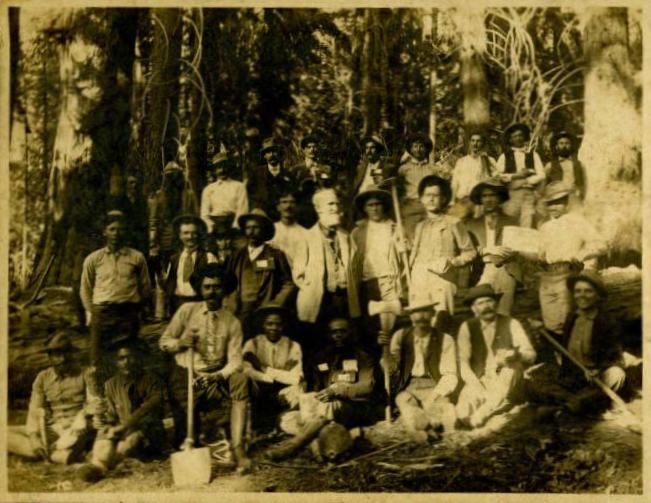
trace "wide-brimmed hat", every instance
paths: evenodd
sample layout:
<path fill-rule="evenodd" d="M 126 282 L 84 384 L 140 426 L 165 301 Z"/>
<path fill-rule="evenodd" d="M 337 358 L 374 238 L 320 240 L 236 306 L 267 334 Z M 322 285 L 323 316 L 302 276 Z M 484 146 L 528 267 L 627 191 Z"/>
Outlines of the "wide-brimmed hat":
<path fill-rule="evenodd" d="M 527 138 L 530 137 L 531 132 L 529 126 L 523 123 L 513 123 L 507 127 L 504 131 L 503 136 L 506 141 L 509 141 L 510 136 L 513 132 L 518 130 L 522 131 Z"/>
<path fill-rule="evenodd" d="M 225 234 L 233 230 L 233 224 L 235 217 L 235 212 L 225 212 L 220 214 L 208 215 L 212 223 L 212 231 L 211 233 L 213 236 Z"/>
<path fill-rule="evenodd" d="M 362 192 L 357 195 L 354 200 L 354 204 L 359 211 L 363 211 L 364 206 L 369 199 L 374 198 L 378 198 L 387 210 L 391 207 L 392 202 L 391 199 L 391 195 L 388 191 L 378 188 L 370 188 Z"/>
<path fill-rule="evenodd" d="M 428 151 L 428 153 L 432 151 L 433 147 L 432 141 L 429 136 L 423 133 L 413 133 L 407 136 L 407 150 L 409 150 L 413 143 L 417 141 L 423 143 Z"/>
<path fill-rule="evenodd" d="M 498 293 L 494 291 L 492 285 L 484 283 L 475 286 L 469 289 L 464 299 L 464 303 L 470 307 L 474 302 L 476 300 L 483 297 L 488 297 L 492 298 L 497 301 L 502 297 L 502 293 Z"/>
<path fill-rule="evenodd" d="M 452 192 L 451 185 L 449 181 L 436 175 L 427 175 L 421 179 L 418 185 L 418 193 L 420 197 L 427 186 L 431 186 L 434 185 L 439 187 L 441 191 L 442 196 L 444 197 L 445 201 L 444 205 L 449 204 L 452 198 Z"/>
<path fill-rule="evenodd" d="M 207 225 L 199 216 L 186 214 L 177 217 L 172 221 L 173 225 L 174 233 L 178 235 L 181 225 L 186 224 L 195 224 L 198 229 L 200 234 L 204 235 L 207 234 Z"/>
<path fill-rule="evenodd" d="M 571 292 L 578 281 L 585 281 L 592 285 L 601 297 L 604 298 L 607 296 L 607 290 L 601 276 L 596 270 L 586 269 L 579 274 L 574 276 L 570 276 L 567 280 L 567 287 Z"/>
<path fill-rule="evenodd" d="M 366 144 L 371 142 L 378 146 L 382 151 L 386 151 L 386 149 L 382 140 L 379 136 L 375 134 L 364 136 L 361 140 L 362 145 L 365 146 Z"/>
<path fill-rule="evenodd" d="M 260 154 L 263 155 L 268 151 L 275 150 L 279 152 L 283 152 L 283 146 L 272 137 L 266 138 L 263 142 L 260 150 Z"/>
<path fill-rule="evenodd" d="M 409 305 L 404 308 L 404 311 L 409 314 L 422 311 L 428 310 L 434 312 L 436 307 L 437 303 L 428 298 L 417 298 L 409 301 Z"/>
<path fill-rule="evenodd" d="M 227 152 L 221 151 L 217 153 L 211 158 L 210 164 L 212 168 L 219 164 L 224 163 L 228 164 L 229 166 L 232 165 L 232 160 L 229 156 Z"/>
<path fill-rule="evenodd" d="M 289 310 L 281 305 L 274 303 L 268 303 L 261 306 L 261 307 L 254 311 L 253 316 L 256 323 L 261 323 L 267 316 L 273 314 L 279 314 L 286 323 L 289 319 Z"/>
<path fill-rule="evenodd" d="M 496 178 L 491 178 L 482 181 L 475 185 L 471 191 L 469 198 L 474 204 L 481 205 L 481 195 L 484 188 L 488 188 L 495 191 L 501 199 L 501 204 L 510 199 L 508 188 L 503 182 Z"/>
<path fill-rule="evenodd" d="M 551 147 L 554 148 L 559 139 L 564 138 L 569 139 L 573 146 L 576 144 L 576 136 L 568 131 L 564 130 L 553 133 L 550 142 Z"/>
<path fill-rule="evenodd" d="M 321 139 L 320 136 L 315 133 L 311 133 L 304 136 L 301 140 L 300 145 L 302 149 L 306 148 L 307 144 L 310 143 L 314 143 L 319 144 Z"/>
<path fill-rule="evenodd" d="M 183 169 L 177 162 L 172 160 L 167 163 L 164 168 L 163 173 L 163 174 L 167 174 L 169 173 L 178 172 L 183 173 Z"/>
<path fill-rule="evenodd" d="M 236 290 L 238 282 L 237 277 L 225 267 L 217 263 L 209 263 L 202 266 L 191 275 L 190 279 L 190 283 L 193 289 L 200 294 L 201 288 L 201 284 L 204 278 L 208 276 L 217 276 L 221 278 L 224 292 L 224 295 L 228 295 Z"/>
<path fill-rule="evenodd" d="M 564 182 L 560 181 L 555 181 L 546 186 L 544 192 L 543 197 L 543 201 L 547 203 L 561 199 L 570 195 L 572 191 Z"/>
<path fill-rule="evenodd" d="M 247 221 L 251 219 L 257 220 L 261 224 L 263 233 L 263 241 L 269 241 L 275 236 L 275 228 L 272 221 L 262 209 L 256 208 L 251 211 L 250 213 L 242 215 L 238 219 L 238 225 L 243 232 Z"/>
<path fill-rule="evenodd" d="M 63 330 L 63 331 L 58 332 L 51 338 L 47 341 L 44 349 L 46 353 L 57 352 L 71 352 L 77 350 L 76 346 L 72 343 L 71 334 L 67 331 Z"/>

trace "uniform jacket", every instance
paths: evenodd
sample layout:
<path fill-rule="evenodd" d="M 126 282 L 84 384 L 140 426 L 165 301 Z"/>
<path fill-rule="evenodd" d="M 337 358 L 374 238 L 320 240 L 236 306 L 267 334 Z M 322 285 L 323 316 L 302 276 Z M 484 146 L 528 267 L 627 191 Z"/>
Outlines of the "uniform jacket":
<path fill-rule="evenodd" d="M 254 262 L 265 260 L 267 264 L 263 269 L 255 272 L 259 281 L 258 300 L 262 303 L 269 303 L 281 305 L 286 305 L 295 291 L 296 287 L 292 280 L 291 269 L 284 253 L 266 243 L 261 253 Z M 249 258 L 248 246 L 236 251 L 232 256 L 227 267 L 236 277 L 238 282 L 237 299 L 239 308 L 241 285 L 244 271 L 254 267 Z"/>
<path fill-rule="evenodd" d="M 297 252 L 294 262 L 294 278 L 299 289 L 297 297 L 297 310 L 299 320 L 314 323 L 318 316 L 325 287 L 325 254 L 322 231 L 317 223 L 307 231 L 306 246 Z M 349 311 L 350 317 L 358 317 L 360 313 L 359 301 L 356 287 L 351 268 L 351 258 L 355 253 L 354 245 L 348 233 L 342 230 L 337 230 L 336 234 L 339 241 L 343 265 L 346 269 Z"/>

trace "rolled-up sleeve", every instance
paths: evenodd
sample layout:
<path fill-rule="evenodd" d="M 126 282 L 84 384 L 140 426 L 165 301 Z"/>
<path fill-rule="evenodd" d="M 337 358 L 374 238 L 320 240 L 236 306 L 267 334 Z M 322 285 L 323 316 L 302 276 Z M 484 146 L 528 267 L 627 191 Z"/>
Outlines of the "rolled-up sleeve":
<path fill-rule="evenodd" d="M 169 353 L 175 353 L 179 352 L 179 341 L 186 327 L 188 316 L 188 306 L 192 304 L 184 304 L 177 310 L 169 324 L 163 333 L 159 341 L 159 346 L 162 351 Z"/>
<path fill-rule="evenodd" d="M 85 310 L 89 313 L 92 309 L 93 297 L 93 291 L 95 280 L 95 271 L 96 263 L 95 259 L 96 255 L 92 254 L 86 257 L 83 263 L 83 267 L 80 288 L 80 297 Z"/>
<path fill-rule="evenodd" d="M 518 320 L 514 319 L 511 319 L 510 326 L 510 331 L 512 335 L 512 341 L 515 348 L 517 348 L 519 354 L 522 362 L 526 365 L 530 365 L 536 360 L 536 352 L 532 345 L 526 332 Z"/>
<path fill-rule="evenodd" d="M 219 372 L 225 379 L 229 378 L 233 373 L 243 369 L 242 345 L 243 337 L 240 321 L 236 319 L 233 319 L 229 327 L 229 331 L 227 347 L 227 363 Z"/>

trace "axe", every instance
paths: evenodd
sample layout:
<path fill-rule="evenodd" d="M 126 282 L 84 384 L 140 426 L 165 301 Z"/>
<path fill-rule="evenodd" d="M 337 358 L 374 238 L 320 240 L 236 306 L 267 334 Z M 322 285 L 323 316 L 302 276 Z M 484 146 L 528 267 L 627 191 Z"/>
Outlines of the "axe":
<path fill-rule="evenodd" d="M 369 301 L 368 308 L 369 316 L 373 316 L 378 315 L 380 322 L 380 330 L 385 333 L 390 333 L 394 326 L 398 315 L 401 313 L 402 308 L 399 300 L 394 301 Z M 389 360 L 390 356 L 389 351 L 389 347 L 385 345 L 382 349 L 384 384 L 387 395 L 387 403 L 385 409 L 385 419 L 387 423 L 391 423 L 391 398 L 390 379 Z"/>

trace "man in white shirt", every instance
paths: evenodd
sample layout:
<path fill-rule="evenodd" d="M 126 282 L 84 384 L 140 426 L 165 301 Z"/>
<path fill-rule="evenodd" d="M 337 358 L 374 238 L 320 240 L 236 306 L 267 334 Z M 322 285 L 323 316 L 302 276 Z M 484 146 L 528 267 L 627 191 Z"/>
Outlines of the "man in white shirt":
<path fill-rule="evenodd" d="M 576 150 L 576 137 L 572 134 L 566 131 L 562 131 L 553 135 L 550 141 L 553 157 L 545 167 L 547 182 L 562 181 L 569 189 L 573 191 L 570 197 L 570 206 L 574 207 L 578 206 L 585 196 L 586 190 L 586 179 L 585 168 L 581 162 L 577 159 Z"/>
<path fill-rule="evenodd" d="M 469 199 L 471 191 L 477 184 L 491 176 L 494 169 L 495 161 L 492 157 L 488 156 L 485 151 L 485 140 L 482 132 L 472 132 L 469 139 L 469 144 L 468 155 L 462 157 L 458 159 L 455 165 L 452 177 L 452 190 L 454 203 L 449 213 L 463 219 L 473 215 L 477 216 L 476 208 Z"/>
<path fill-rule="evenodd" d="M 299 404 L 299 396 L 303 389 L 302 351 L 298 343 L 290 339 L 287 335 L 289 313 L 284 307 L 268 304 L 258 309 L 253 315 L 259 334 L 246 342 L 243 349 L 244 371 L 252 381 L 253 399 L 253 421 L 256 426 L 271 422 L 275 424 L 279 413 L 287 409 L 296 409 Z"/>
<path fill-rule="evenodd" d="M 455 410 L 449 398 L 458 385 L 455 342 L 450 335 L 432 327 L 432 321 L 434 314 L 434 304 L 428 300 L 415 300 L 406 310 L 410 316 L 412 326 L 396 331 L 390 339 L 388 335 L 381 333 L 378 339 L 381 345 L 389 345 L 389 367 L 396 383 L 398 393 L 395 400 L 404 425 L 415 440 L 425 441 L 430 437 L 439 438 L 441 431 L 453 431 L 456 420 Z"/>
<path fill-rule="evenodd" d="M 248 203 L 246 187 L 242 182 L 235 180 L 231 178 L 231 171 L 233 168 L 233 163 L 225 152 L 220 152 L 212 158 L 212 164 L 216 180 L 205 187 L 202 193 L 201 200 L 201 208 L 200 212 L 202 219 L 206 222 L 209 232 L 212 232 L 213 222 L 211 216 L 231 212 L 235 214 L 234 226 L 238 218 L 242 215 L 247 213 L 249 208 Z"/>
<path fill-rule="evenodd" d="M 456 408 L 458 418 L 471 427 L 478 427 L 484 424 L 491 416 L 509 410 L 514 405 L 523 400 L 523 371 L 535 361 L 536 353 L 522 325 L 515 319 L 497 313 L 497 302 L 502 294 L 497 294 L 490 285 L 482 284 L 470 289 L 465 300 L 475 316 L 463 323 L 459 330 L 457 339 L 460 375 L 464 383 Z"/>
<path fill-rule="evenodd" d="M 379 187 L 385 177 L 384 169 L 385 169 L 383 157 L 381 156 L 386 155 L 386 150 L 380 137 L 375 134 L 363 139 L 364 151 L 364 155 L 357 168 L 357 172 L 353 186 L 353 194 L 358 195 L 367 190 L 372 188 Z"/>
<path fill-rule="evenodd" d="M 505 213 L 519 219 L 521 226 L 530 228 L 534 227 L 534 218 L 536 213 L 537 193 L 541 184 L 545 179 L 544 167 L 539 156 L 532 147 L 526 144 L 530 138 L 530 128 L 523 123 L 516 123 L 506 128 L 504 133 L 505 143 L 505 150 L 499 157 L 496 164 L 495 171 L 502 181 L 508 184 L 510 196 L 508 203 L 504 207 Z"/>
<path fill-rule="evenodd" d="M 273 239 L 268 243 L 284 252 L 293 271 L 294 260 L 300 250 L 307 246 L 307 229 L 297 223 L 296 219 L 297 207 L 297 200 L 295 188 L 286 186 L 279 192 L 276 207 L 277 211 L 280 216 L 280 220 L 274 223 L 275 233 Z"/>
<path fill-rule="evenodd" d="M 249 394 L 248 377 L 242 371 L 242 331 L 240 321 L 222 305 L 223 298 L 237 287 L 236 279 L 218 264 L 208 264 L 197 272 L 195 284 L 203 300 L 182 305 L 175 314 L 159 340 L 159 346 L 162 351 L 174 355 L 176 363 L 170 379 L 174 398 L 180 404 L 187 404 L 187 372 L 189 361 L 188 348 L 193 347 L 193 366 L 197 376 L 195 380 L 196 393 L 193 406 L 197 419 L 196 436 L 202 431 L 199 412 L 213 410 L 221 405 L 224 399 L 231 399 L 231 414 L 230 419 L 231 443 L 238 470 L 247 470 L 252 466 L 243 446 L 243 435 L 246 423 Z M 177 441 L 185 437 L 185 427 L 184 410 L 175 413 L 175 426 Z"/>

